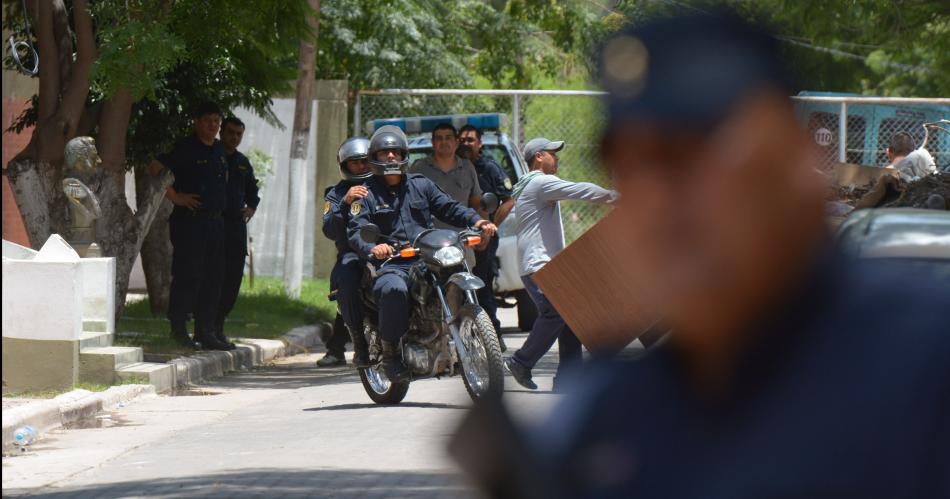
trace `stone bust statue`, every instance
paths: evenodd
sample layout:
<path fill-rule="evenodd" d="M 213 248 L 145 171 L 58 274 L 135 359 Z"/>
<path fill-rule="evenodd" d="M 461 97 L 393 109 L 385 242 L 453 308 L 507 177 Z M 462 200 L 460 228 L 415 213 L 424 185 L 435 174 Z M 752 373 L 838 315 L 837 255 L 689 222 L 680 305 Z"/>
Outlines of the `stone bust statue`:
<path fill-rule="evenodd" d="M 95 142 L 92 137 L 85 136 L 71 139 L 66 145 L 64 153 L 66 178 L 62 181 L 63 191 L 68 202 L 70 230 L 67 240 L 81 256 L 85 256 L 88 249 L 95 241 L 95 222 L 101 213 L 98 200 L 93 192 L 84 182 L 92 182 L 99 172 L 101 161 L 96 148 Z"/>

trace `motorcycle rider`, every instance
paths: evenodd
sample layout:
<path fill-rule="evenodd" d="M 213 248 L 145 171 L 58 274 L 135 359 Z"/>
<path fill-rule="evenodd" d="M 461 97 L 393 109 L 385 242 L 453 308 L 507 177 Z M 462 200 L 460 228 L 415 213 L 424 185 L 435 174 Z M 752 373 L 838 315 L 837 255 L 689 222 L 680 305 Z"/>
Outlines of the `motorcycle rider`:
<path fill-rule="evenodd" d="M 367 192 L 365 198 L 351 203 L 348 233 L 350 246 L 361 255 L 374 258 L 377 264 L 395 255 L 398 249 L 386 243 L 376 244 L 361 240 L 360 229 L 370 223 L 378 225 L 381 235 L 395 241 L 413 241 L 422 231 L 433 227 L 432 217 L 455 226 L 465 227 L 472 226 L 482 230 L 484 237 L 490 238 L 496 233 L 495 225 L 479 216 L 476 211 L 457 202 L 442 191 L 424 175 L 407 173 L 409 163 L 407 138 L 400 128 L 388 124 L 378 129 L 370 139 L 369 162 L 374 177 L 366 182 Z M 409 300 L 410 268 L 418 259 L 400 259 L 390 261 L 381 268 L 373 285 L 373 292 L 378 304 L 378 322 L 382 345 L 382 367 L 386 376 L 393 382 L 409 381 L 409 373 L 402 361 L 399 340 L 408 332 L 410 307 Z"/>
<path fill-rule="evenodd" d="M 368 165 L 369 140 L 363 137 L 352 137 L 343 142 L 338 151 L 338 160 L 342 181 L 326 190 L 323 217 L 323 232 L 326 237 L 334 241 L 338 252 L 336 262 L 331 273 L 331 290 L 336 290 L 336 297 L 342 317 L 353 343 L 354 355 L 353 361 L 356 368 L 367 367 L 369 362 L 368 347 L 363 331 L 363 313 L 360 289 L 363 272 L 363 262 L 350 246 L 347 237 L 347 224 L 352 204 L 364 198 L 368 191 L 364 184 L 372 175 Z M 325 367 L 345 364 L 344 351 L 346 338 L 335 331 L 327 344 L 327 355 L 318 362 L 318 366 Z"/>

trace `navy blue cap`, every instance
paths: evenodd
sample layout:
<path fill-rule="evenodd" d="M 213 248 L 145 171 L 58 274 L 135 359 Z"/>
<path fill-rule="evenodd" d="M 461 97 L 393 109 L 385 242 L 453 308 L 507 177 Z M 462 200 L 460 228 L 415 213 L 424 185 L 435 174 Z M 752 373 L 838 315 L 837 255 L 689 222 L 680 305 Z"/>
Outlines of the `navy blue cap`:
<path fill-rule="evenodd" d="M 779 53 L 778 40 L 766 33 L 747 24 L 729 13 L 693 15 L 655 20 L 641 26 L 626 29 L 609 40 L 604 46 L 600 63 L 600 72 L 603 89 L 607 91 L 608 130 L 623 122 L 635 122 L 703 129 L 713 126 L 726 116 L 742 97 L 763 88 L 772 88 L 789 94 L 794 85 Z"/>

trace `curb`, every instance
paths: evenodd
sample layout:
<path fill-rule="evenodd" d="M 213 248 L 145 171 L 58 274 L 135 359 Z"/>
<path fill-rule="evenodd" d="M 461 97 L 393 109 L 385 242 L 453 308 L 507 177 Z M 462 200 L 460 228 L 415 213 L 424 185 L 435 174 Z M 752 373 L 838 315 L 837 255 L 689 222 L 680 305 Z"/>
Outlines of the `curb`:
<path fill-rule="evenodd" d="M 2 418 L 2 444 L 4 449 L 13 444 L 15 429 L 28 425 L 33 427 L 39 435 L 50 430 L 93 416 L 99 412 L 140 397 L 155 394 L 155 388 L 150 385 L 120 385 L 111 387 L 102 392 L 95 393 L 81 389 L 71 391 L 49 400 L 28 404 L 3 411 Z"/>
<path fill-rule="evenodd" d="M 174 388 L 189 385 L 235 371 L 263 365 L 277 358 L 308 352 L 311 347 L 320 343 L 320 330 L 331 326 L 325 323 L 294 328 L 278 339 L 234 339 L 239 347 L 232 351 L 207 351 L 184 357 L 180 357 L 167 361 L 175 370 Z M 2 411 L 2 445 L 4 449 L 14 443 L 14 431 L 23 426 L 32 426 L 38 435 L 95 415 L 101 411 L 132 400 L 140 396 L 156 395 L 155 387 L 151 385 L 118 385 L 98 393 L 77 389 L 51 399 L 30 403 Z"/>
<path fill-rule="evenodd" d="M 193 384 L 223 375 L 236 370 L 244 370 L 263 365 L 277 358 L 307 352 L 312 347 L 320 343 L 320 328 L 332 327 L 328 324 L 322 323 L 294 328 L 278 339 L 262 339 L 234 338 L 237 348 L 231 351 L 207 351 L 188 356 L 175 358 L 166 363 L 175 366 L 175 388 Z"/>

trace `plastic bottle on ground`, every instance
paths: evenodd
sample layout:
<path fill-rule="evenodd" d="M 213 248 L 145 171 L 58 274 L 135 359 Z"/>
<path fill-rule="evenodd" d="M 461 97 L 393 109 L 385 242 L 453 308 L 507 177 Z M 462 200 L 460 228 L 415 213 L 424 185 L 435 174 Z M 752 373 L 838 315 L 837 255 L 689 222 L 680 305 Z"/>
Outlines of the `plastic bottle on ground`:
<path fill-rule="evenodd" d="M 14 434 L 14 440 L 16 445 L 22 447 L 27 446 L 34 442 L 36 438 L 36 432 L 34 428 L 30 426 L 24 426 L 16 430 Z"/>

